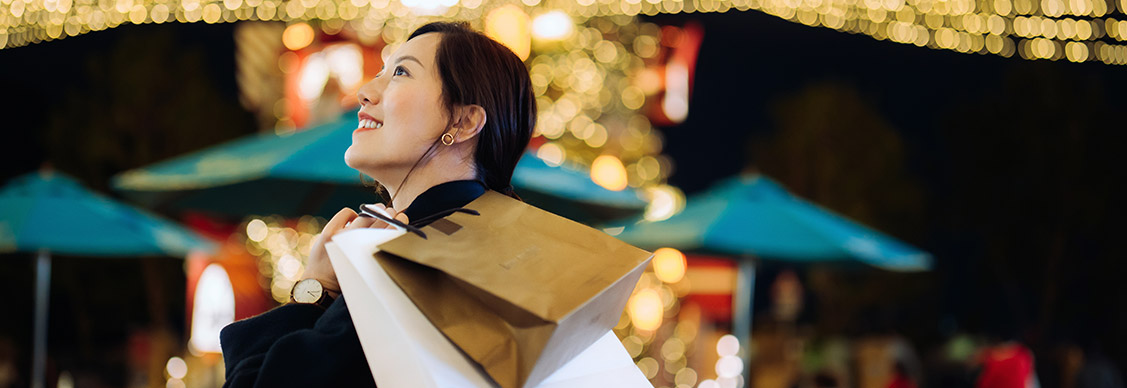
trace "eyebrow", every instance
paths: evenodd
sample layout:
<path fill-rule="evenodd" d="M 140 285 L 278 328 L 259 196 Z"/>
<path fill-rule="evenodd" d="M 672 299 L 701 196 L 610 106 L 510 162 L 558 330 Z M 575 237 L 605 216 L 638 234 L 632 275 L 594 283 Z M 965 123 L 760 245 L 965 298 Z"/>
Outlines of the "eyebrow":
<path fill-rule="evenodd" d="M 407 55 L 409 56 L 404 56 L 397 59 L 396 63 L 398 63 L 406 60 L 410 60 L 414 61 L 420 65 L 421 66 L 425 68 L 425 67 L 420 60 L 415 57 L 411 56 Z"/>

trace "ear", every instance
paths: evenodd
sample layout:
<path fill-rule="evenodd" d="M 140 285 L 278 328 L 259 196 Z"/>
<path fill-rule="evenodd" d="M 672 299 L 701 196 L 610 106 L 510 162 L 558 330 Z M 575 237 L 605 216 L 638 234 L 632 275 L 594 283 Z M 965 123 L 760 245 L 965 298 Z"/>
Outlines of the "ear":
<path fill-rule="evenodd" d="M 485 109 L 478 105 L 465 105 L 455 109 L 455 119 L 452 126 L 455 137 L 455 143 L 460 143 L 475 138 L 483 128 L 487 120 Z"/>

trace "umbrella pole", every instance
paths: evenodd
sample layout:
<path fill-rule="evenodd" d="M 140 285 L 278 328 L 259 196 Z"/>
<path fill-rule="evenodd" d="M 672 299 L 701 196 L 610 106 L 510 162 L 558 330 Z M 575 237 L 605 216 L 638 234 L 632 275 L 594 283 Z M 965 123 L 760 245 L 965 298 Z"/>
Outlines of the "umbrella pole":
<path fill-rule="evenodd" d="M 751 338 L 755 284 L 755 258 L 748 256 L 737 260 L 737 282 L 735 292 L 732 299 L 733 307 L 733 321 L 732 330 L 740 345 L 739 354 L 743 362 L 742 374 L 744 382 L 743 386 L 750 386 L 750 363 L 752 355 Z"/>
<path fill-rule="evenodd" d="M 36 268 L 36 281 L 34 330 L 32 370 L 32 388 L 44 388 L 46 384 L 46 348 L 48 304 L 50 283 L 51 261 L 49 252 L 44 249 L 39 251 Z"/>

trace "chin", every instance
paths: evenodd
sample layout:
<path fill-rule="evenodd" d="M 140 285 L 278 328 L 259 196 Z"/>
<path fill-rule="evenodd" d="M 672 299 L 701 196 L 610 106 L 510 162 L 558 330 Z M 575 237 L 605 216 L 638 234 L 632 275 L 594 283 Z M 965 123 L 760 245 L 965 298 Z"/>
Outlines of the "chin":
<path fill-rule="evenodd" d="M 386 169 L 383 164 L 376 160 L 372 160 L 372 155 L 368 155 L 361 152 L 357 152 L 351 147 L 344 153 L 344 160 L 346 165 L 355 170 L 367 176 L 380 181 L 381 174 L 377 173 Z"/>
<path fill-rule="evenodd" d="M 372 162 L 365 160 L 363 153 L 357 152 L 352 146 L 345 151 L 344 160 L 346 165 L 367 175 L 371 176 L 369 172 Z"/>

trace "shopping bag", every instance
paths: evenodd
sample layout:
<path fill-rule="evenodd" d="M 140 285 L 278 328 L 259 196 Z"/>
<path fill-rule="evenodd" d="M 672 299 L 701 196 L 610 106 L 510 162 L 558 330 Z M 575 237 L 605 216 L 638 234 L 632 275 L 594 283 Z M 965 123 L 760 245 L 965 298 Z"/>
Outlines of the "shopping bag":
<path fill-rule="evenodd" d="M 465 207 L 479 214 L 455 213 L 422 229 L 425 235 L 405 234 L 380 245 L 375 259 L 433 325 L 470 358 L 477 362 L 494 381 L 504 388 L 534 387 L 600 338 L 616 324 L 637 281 L 651 257 L 650 253 L 620 241 L 600 231 L 558 216 L 496 192 L 488 191 Z"/>
<path fill-rule="evenodd" d="M 379 244 L 399 236 L 401 231 L 370 229 L 361 229 L 338 233 L 326 247 L 346 300 L 364 352 L 375 381 L 382 388 L 426 388 L 493 387 L 497 386 L 478 364 L 469 358 L 437 329 L 372 258 Z M 542 382 L 538 388 L 604 387 L 625 388 L 652 388 L 613 333 L 608 331 L 593 344 Z"/>

